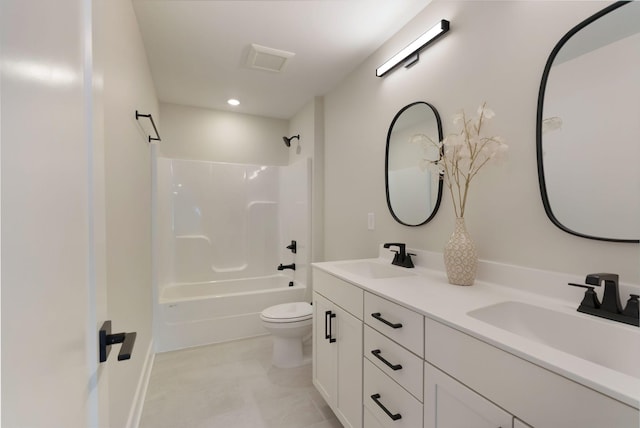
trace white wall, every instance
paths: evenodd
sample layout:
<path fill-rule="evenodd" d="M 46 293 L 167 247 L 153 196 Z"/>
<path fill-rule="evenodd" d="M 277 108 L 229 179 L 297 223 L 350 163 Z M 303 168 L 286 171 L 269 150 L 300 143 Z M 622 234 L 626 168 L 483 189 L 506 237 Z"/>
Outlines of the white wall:
<path fill-rule="evenodd" d="M 143 380 L 152 338 L 151 233 L 151 148 L 142 129 L 150 129 L 149 122 L 135 120 L 135 111 L 153 115 L 162 136 L 162 124 L 159 117 L 158 103 L 133 9 L 130 0 L 110 0 L 104 2 L 105 47 L 104 108 L 105 142 L 107 285 L 108 312 L 115 331 L 138 332 L 131 360 L 118 362 L 115 354 L 109 357 L 110 427 L 126 427 L 135 420 L 140 409 L 131 407 L 139 404 L 139 383 Z M 116 346 L 112 354 L 120 349 Z"/>
<path fill-rule="evenodd" d="M 162 103 L 160 107 L 162 120 L 161 136 L 163 141 L 159 148 L 161 157 L 236 163 L 275 165 L 286 165 L 288 161 L 288 154 L 282 138 L 287 132 L 288 121 L 284 120 L 173 104 Z"/>
<path fill-rule="evenodd" d="M 503 165 L 489 165 L 472 183 L 466 216 L 468 229 L 476 242 L 482 259 L 571 273 L 581 276 L 594 271 L 610 271 L 620 273 L 622 281 L 639 282 L 638 245 L 601 242 L 583 239 L 565 233 L 554 226 L 545 215 L 538 188 L 535 146 L 535 126 L 537 95 L 544 65 L 550 52 L 561 37 L 575 25 L 605 6 L 604 2 L 537 2 L 435 1 L 353 72 L 336 88 L 325 96 L 325 253 L 328 260 L 376 256 L 378 243 L 393 241 L 407 242 L 408 246 L 441 252 L 453 229 L 454 217 L 450 196 L 445 193 L 439 213 L 429 224 L 415 228 L 401 226 L 393 220 L 386 207 L 384 188 L 384 150 L 388 126 L 398 110 L 413 101 L 423 100 L 433 104 L 443 119 L 444 134 L 455 132 L 450 117 L 462 108 L 471 113 L 485 100 L 496 111 L 492 131 L 506 139 L 510 145 L 508 159 Z M 451 20 L 451 31 L 422 53 L 419 62 L 409 69 L 400 68 L 382 78 L 375 77 L 375 68 L 435 23 L 441 19 Z M 367 231 L 367 212 L 376 213 L 376 231 Z"/>
<path fill-rule="evenodd" d="M 307 104 L 290 120 L 288 136 L 300 134 L 300 151 L 297 150 L 297 140 L 292 141 L 292 146 L 289 150 L 289 162 L 294 163 L 306 157 L 312 159 L 312 172 L 311 183 L 312 189 L 311 214 L 311 261 L 324 261 L 324 129 L 324 97 L 316 97 Z"/>

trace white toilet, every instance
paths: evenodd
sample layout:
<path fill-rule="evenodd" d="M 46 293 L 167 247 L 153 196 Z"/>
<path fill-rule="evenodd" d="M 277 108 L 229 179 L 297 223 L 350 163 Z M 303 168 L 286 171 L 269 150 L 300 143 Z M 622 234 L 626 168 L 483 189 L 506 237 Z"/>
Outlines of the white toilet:
<path fill-rule="evenodd" d="M 262 311 L 260 316 L 263 325 L 273 336 L 273 357 L 272 362 L 274 366 L 281 368 L 290 368 L 300 366 L 306 362 L 303 358 L 303 339 L 310 334 L 312 330 L 312 304 L 305 302 L 294 302 L 281 304 L 269 307 Z"/>

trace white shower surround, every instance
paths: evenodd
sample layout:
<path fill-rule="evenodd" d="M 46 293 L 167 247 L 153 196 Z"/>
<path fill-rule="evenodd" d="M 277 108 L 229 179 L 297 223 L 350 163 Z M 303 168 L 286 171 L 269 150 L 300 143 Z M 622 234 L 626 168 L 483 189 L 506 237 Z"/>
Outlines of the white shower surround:
<path fill-rule="evenodd" d="M 308 298 L 307 292 L 310 239 L 310 159 L 287 166 L 263 166 L 158 158 L 156 180 L 156 273 L 156 333 L 158 352 L 266 334 L 259 321 L 259 313 L 268 306 Z M 278 264 L 288 264 L 296 262 L 296 270 L 277 271 Z M 293 254 L 285 248 L 293 240 L 297 240 L 298 254 Z M 289 287 L 291 280 L 296 285 Z"/>

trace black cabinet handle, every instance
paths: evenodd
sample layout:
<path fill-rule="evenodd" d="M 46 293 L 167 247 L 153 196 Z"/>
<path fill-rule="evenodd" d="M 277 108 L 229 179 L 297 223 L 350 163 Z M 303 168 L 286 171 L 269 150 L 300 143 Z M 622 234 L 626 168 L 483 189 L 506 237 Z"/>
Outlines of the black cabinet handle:
<path fill-rule="evenodd" d="M 336 339 L 332 337 L 331 319 L 336 317 L 336 314 L 332 313 L 330 310 L 325 312 L 325 339 L 328 339 L 330 343 L 332 343 L 336 342 Z"/>
<path fill-rule="evenodd" d="M 401 328 L 403 326 L 402 323 L 392 323 L 381 317 L 381 313 L 377 312 L 379 313 L 372 313 L 371 316 L 389 326 L 395 329 Z"/>
<path fill-rule="evenodd" d="M 325 339 L 329 339 L 330 337 L 329 328 L 328 330 L 329 316 L 331 315 L 331 311 L 330 310 L 325 312 Z"/>
<path fill-rule="evenodd" d="M 381 351 L 381 350 L 377 349 L 376 350 L 372 350 L 371 353 L 377 358 L 390 368 L 395 371 L 402 369 L 402 365 L 398 364 L 392 364 L 380 355 Z"/>
<path fill-rule="evenodd" d="M 380 394 L 373 394 L 375 395 L 371 395 L 372 400 L 394 421 L 398 420 L 402 418 L 401 414 L 397 413 L 396 414 L 392 414 L 379 400 L 381 398 Z"/>
<path fill-rule="evenodd" d="M 130 359 L 137 334 L 136 332 L 126 333 L 121 333 L 111 334 L 111 321 L 105 321 L 99 331 L 99 362 L 104 362 L 107 360 L 110 350 L 111 345 L 122 343 L 118 357 L 118 361 L 126 360 Z"/>

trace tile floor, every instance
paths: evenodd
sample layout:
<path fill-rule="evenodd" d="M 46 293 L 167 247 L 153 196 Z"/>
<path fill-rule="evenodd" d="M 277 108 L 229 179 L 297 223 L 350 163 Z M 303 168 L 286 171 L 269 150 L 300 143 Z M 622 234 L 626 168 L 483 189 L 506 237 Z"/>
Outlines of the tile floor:
<path fill-rule="evenodd" d="M 156 355 L 141 419 L 140 428 L 340 428 L 343 427 L 311 383 L 311 363 L 298 368 L 280 369 L 270 366 L 272 343 L 270 335 L 254 338 L 164 353 Z"/>

